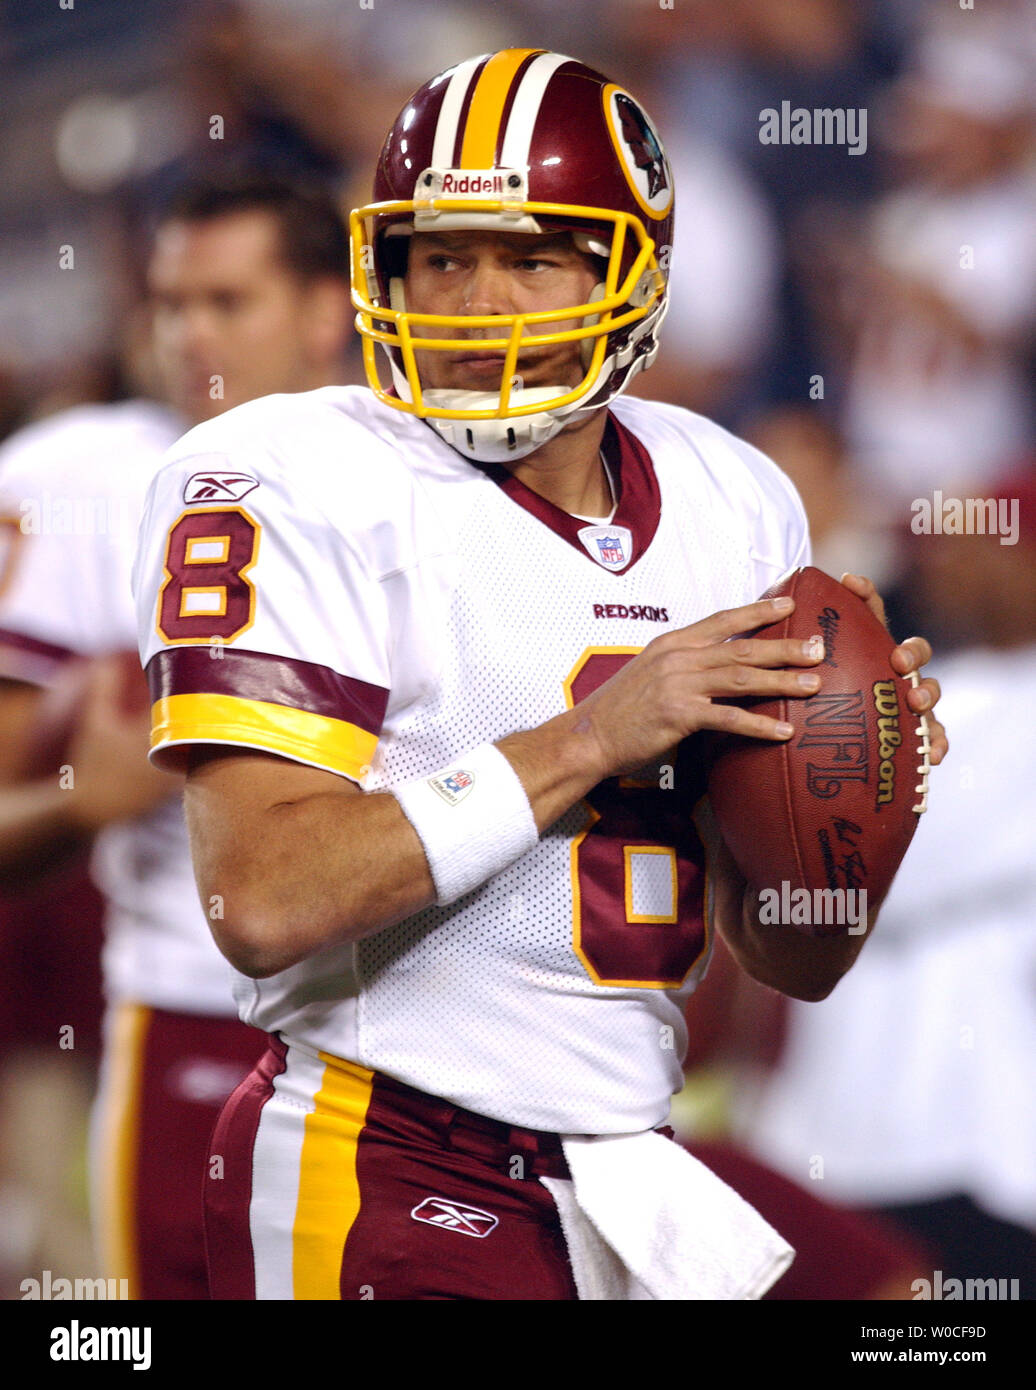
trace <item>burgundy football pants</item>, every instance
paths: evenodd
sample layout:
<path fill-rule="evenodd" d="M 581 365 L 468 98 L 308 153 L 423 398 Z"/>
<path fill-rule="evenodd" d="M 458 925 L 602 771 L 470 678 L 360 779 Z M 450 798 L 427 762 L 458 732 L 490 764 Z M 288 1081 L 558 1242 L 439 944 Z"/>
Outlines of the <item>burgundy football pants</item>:
<path fill-rule="evenodd" d="M 350 1063 L 276 1040 L 268 1053 L 225 1105 L 210 1146 L 215 1157 L 206 1186 L 206 1230 L 212 1297 L 222 1299 L 438 1299 L 573 1300 L 577 1296 L 556 1209 L 539 1177 L 569 1177 L 558 1136 L 518 1129 L 474 1114 Z"/>

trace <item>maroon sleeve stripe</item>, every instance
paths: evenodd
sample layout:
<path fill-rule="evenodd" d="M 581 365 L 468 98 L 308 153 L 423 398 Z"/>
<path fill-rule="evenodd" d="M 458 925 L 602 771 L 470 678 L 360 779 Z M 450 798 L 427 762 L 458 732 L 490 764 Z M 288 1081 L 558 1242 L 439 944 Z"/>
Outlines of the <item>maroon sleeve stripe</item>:
<path fill-rule="evenodd" d="M 210 656 L 210 647 L 194 645 L 160 651 L 148 662 L 147 673 L 152 702 L 177 695 L 216 694 L 283 706 L 347 722 L 377 737 L 381 733 L 389 692 L 382 687 L 342 675 L 326 667 L 296 659 L 229 647 L 216 649 L 219 657 Z"/>

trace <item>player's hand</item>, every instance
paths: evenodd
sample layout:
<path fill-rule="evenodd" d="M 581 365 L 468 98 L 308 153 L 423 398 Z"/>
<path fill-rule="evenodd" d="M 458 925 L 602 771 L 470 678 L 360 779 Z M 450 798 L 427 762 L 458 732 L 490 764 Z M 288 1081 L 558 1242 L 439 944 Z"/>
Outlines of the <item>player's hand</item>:
<path fill-rule="evenodd" d="M 822 662 L 824 650 L 820 633 L 814 642 L 791 639 L 762 639 L 742 635 L 775 622 L 794 611 L 793 599 L 767 600 L 715 614 L 697 623 L 660 636 L 575 708 L 582 714 L 580 730 L 591 733 L 600 753 L 600 778 L 633 772 L 699 730 L 714 730 L 781 742 L 791 736 L 791 726 L 725 701 L 750 697 L 811 697 L 821 686 L 821 677 L 810 669 Z"/>
<path fill-rule="evenodd" d="M 946 755 L 949 747 L 945 728 L 932 712 L 942 693 L 938 681 L 932 677 L 925 677 L 907 692 L 906 703 L 915 714 L 926 714 L 929 731 L 930 752 L 929 759 L 932 766 L 939 765 Z M 902 676 L 909 676 L 911 672 L 918 671 L 932 659 L 931 644 L 923 637 L 915 636 L 909 638 L 893 650 L 890 659 L 894 672 Z M 884 604 L 873 583 L 867 578 L 848 573 L 842 576 L 841 583 L 863 600 L 874 615 L 887 627 Z"/>
<path fill-rule="evenodd" d="M 144 814 L 179 790 L 179 782 L 153 768 L 147 760 L 150 717 L 139 698 L 133 700 L 133 709 L 127 708 L 127 662 L 119 657 L 107 657 L 94 661 L 85 686 L 83 707 L 67 756 L 70 778 L 69 792 L 73 820 L 81 830 L 91 834 L 108 824 Z"/>

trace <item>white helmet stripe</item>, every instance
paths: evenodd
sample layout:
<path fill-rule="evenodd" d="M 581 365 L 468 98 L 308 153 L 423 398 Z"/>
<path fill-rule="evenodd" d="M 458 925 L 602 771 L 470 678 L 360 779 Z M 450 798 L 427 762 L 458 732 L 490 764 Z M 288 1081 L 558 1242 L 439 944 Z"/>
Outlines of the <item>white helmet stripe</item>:
<path fill-rule="evenodd" d="M 432 153 L 432 168 L 448 168 L 452 167 L 460 113 L 474 72 L 491 55 L 483 54 L 460 63 L 454 71 L 447 86 L 437 122 Z"/>
<path fill-rule="evenodd" d="M 531 141 L 536 119 L 545 90 L 552 75 L 560 66 L 573 60 L 565 55 L 554 53 L 544 53 L 533 60 L 521 80 L 510 112 L 500 158 L 500 166 L 507 169 L 524 169 L 528 166 Z"/>

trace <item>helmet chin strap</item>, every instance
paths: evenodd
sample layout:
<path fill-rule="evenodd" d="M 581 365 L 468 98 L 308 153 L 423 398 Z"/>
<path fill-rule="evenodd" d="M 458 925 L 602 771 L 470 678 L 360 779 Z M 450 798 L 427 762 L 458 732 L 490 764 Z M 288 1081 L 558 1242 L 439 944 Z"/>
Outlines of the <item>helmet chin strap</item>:
<path fill-rule="evenodd" d="M 465 456 L 481 462 L 506 463 L 520 460 L 533 452 L 559 433 L 578 413 L 582 403 L 576 402 L 565 411 L 537 412 L 505 419 L 467 420 L 426 416 L 426 422 L 452 447 Z M 499 391 L 454 390 L 429 388 L 423 392 L 424 402 L 436 408 L 467 411 L 496 408 L 500 398 Z M 513 390 L 510 399 L 514 406 L 532 405 L 554 399 L 572 388 L 559 385 Z M 393 363 L 391 369 L 397 392 L 405 399 L 410 400 L 411 394 L 405 377 Z M 607 377 L 609 367 L 605 363 L 598 381 Z"/>
<path fill-rule="evenodd" d="M 467 421 L 429 416 L 426 421 L 446 442 L 463 455 L 481 462 L 506 463 L 515 462 L 534 452 L 563 429 L 567 421 L 547 412 L 536 413 L 500 420 Z M 425 399 L 432 405 L 464 409 L 492 408 L 499 400 L 498 392 L 432 391 L 425 392 Z M 555 398 L 565 388 L 547 387 L 512 392 L 511 400 L 516 404 L 533 404 L 540 400 Z"/>

